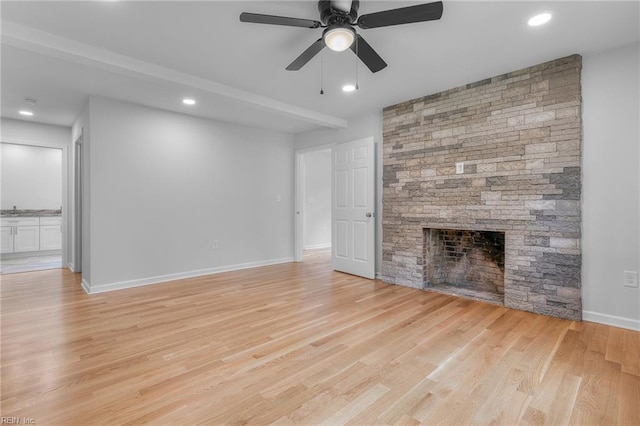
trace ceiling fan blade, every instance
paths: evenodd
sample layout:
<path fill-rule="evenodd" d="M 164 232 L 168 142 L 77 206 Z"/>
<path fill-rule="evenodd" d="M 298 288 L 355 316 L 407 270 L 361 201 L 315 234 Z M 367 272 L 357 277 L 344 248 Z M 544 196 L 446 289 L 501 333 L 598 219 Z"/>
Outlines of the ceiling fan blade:
<path fill-rule="evenodd" d="M 322 50 L 325 46 L 324 40 L 321 38 L 315 42 L 308 48 L 285 69 L 291 71 L 296 71 L 300 69 Z"/>
<path fill-rule="evenodd" d="M 287 17 L 242 12 L 240 16 L 240 21 L 244 22 L 266 24 L 289 26 L 307 28 L 319 28 L 321 25 L 320 21 Z"/>
<path fill-rule="evenodd" d="M 358 34 L 356 40 L 350 47 L 351 49 L 373 73 L 375 73 L 385 68 L 387 64 L 364 39 L 363 37 Z"/>
<path fill-rule="evenodd" d="M 443 2 L 436 2 L 412 6 L 362 15 L 358 19 L 357 24 L 360 28 L 365 29 L 375 28 L 395 25 L 436 20 L 441 18 L 443 10 Z"/>

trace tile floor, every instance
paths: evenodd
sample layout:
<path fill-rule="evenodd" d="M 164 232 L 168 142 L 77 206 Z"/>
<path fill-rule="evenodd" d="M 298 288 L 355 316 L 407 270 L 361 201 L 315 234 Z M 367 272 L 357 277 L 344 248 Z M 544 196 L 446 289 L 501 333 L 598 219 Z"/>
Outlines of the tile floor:
<path fill-rule="evenodd" d="M 55 255 L 35 256 L 15 258 L 6 258 L 4 257 L 0 258 L 0 274 L 7 274 L 23 272 L 27 272 L 50 269 L 57 269 L 62 268 L 61 255 Z"/>

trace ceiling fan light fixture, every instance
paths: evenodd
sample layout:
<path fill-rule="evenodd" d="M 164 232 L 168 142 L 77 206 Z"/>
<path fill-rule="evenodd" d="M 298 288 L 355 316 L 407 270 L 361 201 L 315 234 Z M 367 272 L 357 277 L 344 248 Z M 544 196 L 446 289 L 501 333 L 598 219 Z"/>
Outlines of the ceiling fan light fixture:
<path fill-rule="evenodd" d="M 349 27 L 344 27 L 340 26 L 340 27 L 331 28 L 324 33 L 324 41 L 327 47 L 334 51 L 339 52 L 343 51 L 349 48 L 353 43 L 355 39 L 355 33 L 353 29 Z"/>
<path fill-rule="evenodd" d="M 439 20 L 443 13 L 443 2 L 439 0 L 428 3 L 408 6 L 361 15 L 358 14 L 360 1 L 356 0 L 318 0 L 319 20 L 295 18 L 291 17 L 243 12 L 239 15 L 240 22 L 286 26 L 314 29 L 324 28 L 322 35 L 305 50 L 291 63 L 285 69 L 289 71 L 298 71 L 326 47 L 337 52 L 345 51 L 350 48 L 373 74 L 387 67 L 386 63 L 361 35 L 356 33 L 355 27 L 362 29 L 368 29 Z"/>
<path fill-rule="evenodd" d="M 356 90 L 356 86 L 352 84 L 347 84 L 343 86 L 342 89 L 345 92 L 352 92 Z"/>

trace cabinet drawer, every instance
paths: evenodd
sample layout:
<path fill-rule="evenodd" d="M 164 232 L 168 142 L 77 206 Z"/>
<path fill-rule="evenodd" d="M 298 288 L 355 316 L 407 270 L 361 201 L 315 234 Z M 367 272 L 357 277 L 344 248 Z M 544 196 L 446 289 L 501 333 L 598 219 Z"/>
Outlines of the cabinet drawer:
<path fill-rule="evenodd" d="M 61 225 L 62 221 L 60 216 L 55 216 L 51 217 L 40 217 L 40 224 L 41 226 L 48 225 Z"/>
<path fill-rule="evenodd" d="M 39 217 L 4 217 L 0 219 L 0 226 L 39 226 Z"/>

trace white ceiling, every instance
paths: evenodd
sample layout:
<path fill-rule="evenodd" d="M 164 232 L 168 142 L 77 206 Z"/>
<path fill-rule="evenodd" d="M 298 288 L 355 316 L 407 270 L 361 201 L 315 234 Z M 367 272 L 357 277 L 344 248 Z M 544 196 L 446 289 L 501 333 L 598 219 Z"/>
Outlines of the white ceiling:
<path fill-rule="evenodd" d="M 640 41 L 640 10 L 638 1 L 486 2 L 444 1 L 444 12 L 441 21 L 359 31 L 390 66 L 375 75 L 360 63 L 358 67 L 359 91 L 347 95 L 339 87 L 354 80 L 356 61 L 353 53 L 324 51 L 324 95 L 320 95 L 320 54 L 298 72 L 285 71 L 285 67 L 322 34 L 320 30 L 242 23 L 237 18 L 242 11 L 314 19 L 318 19 L 316 1 L 120 1 L 40 2 L 3 0 L 2 6 L 1 116 L 22 119 L 16 112 L 25 107 L 24 97 L 38 98 L 33 121 L 70 126 L 91 93 L 150 106 L 275 130 L 301 132 L 322 126 L 344 127 L 351 118 L 397 103 L 574 53 L 586 55 Z M 361 0 L 360 14 L 406 6 L 424 2 Z M 553 13 L 553 19 L 545 26 L 533 28 L 526 25 L 527 18 L 542 11 Z M 179 101 L 187 95 L 199 100 L 195 107 L 186 107 Z"/>

